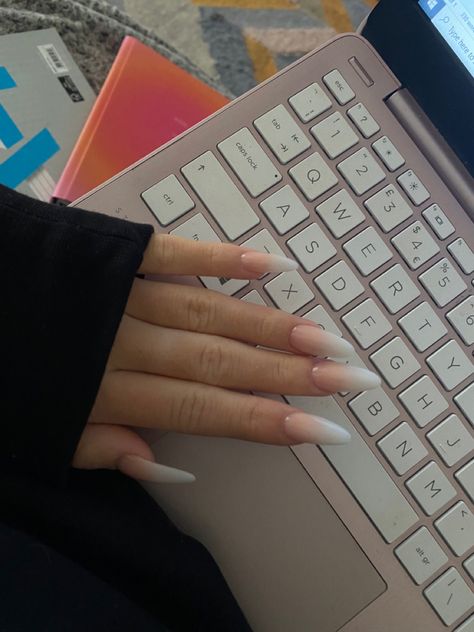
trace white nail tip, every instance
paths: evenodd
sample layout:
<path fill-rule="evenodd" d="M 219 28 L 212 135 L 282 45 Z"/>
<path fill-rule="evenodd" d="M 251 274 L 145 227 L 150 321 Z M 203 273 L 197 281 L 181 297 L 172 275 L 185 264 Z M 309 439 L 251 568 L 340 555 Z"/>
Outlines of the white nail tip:
<path fill-rule="evenodd" d="M 289 258 L 283 256 L 277 255 L 269 255 L 268 260 L 269 260 L 269 264 L 267 268 L 268 272 L 279 272 L 292 271 L 298 269 L 299 266 L 297 262 Z"/>
<path fill-rule="evenodd" d="M 119 460 L 118 467 L 122 472 L 138 480 L 156 483 L 170 483 L 174 484 L 191 483 L 196 480 L 195 476 L 191 473 L 175 468 L 152 462 L 135 455 L 126 455 Z"/>

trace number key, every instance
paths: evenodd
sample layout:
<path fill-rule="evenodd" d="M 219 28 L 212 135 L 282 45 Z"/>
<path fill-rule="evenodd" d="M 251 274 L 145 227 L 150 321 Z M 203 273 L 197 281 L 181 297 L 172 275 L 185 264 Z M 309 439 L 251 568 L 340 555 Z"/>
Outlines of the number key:
<path fill-rule="evenodd" d="M 417 221 L 401 232 L 391 240 L 411 269 L 417 269 L 441 250 L 438 245 L 421 223 Z"/>
<path fill-rule="evenodd" d="M 357 195 L 362 195 L 369 190 L 385 179 L 385 173 L 366 148 L 362 148 L 337 165 L 338 170 L 341 172 L 346 180 Z"/>

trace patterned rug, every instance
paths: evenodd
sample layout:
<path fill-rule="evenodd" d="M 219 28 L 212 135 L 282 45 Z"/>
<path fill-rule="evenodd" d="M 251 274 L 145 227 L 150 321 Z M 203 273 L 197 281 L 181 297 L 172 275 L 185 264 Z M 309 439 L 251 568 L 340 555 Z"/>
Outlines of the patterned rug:
<path fill-rule="evenodd" d="M 239 95 L 330 38 L 336 33 L 354 30 L 375 4 L 377 0 L 109 0 L 135 20 L 153 31 L 163 40 L 184 54 L 200 68 L 227 88 L 230 93 Z"/>

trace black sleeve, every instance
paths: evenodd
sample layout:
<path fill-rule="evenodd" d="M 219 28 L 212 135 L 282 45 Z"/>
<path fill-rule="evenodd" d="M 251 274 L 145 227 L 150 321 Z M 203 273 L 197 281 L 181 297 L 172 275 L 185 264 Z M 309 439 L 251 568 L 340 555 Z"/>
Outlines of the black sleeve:
<path fill-rule="evenodd" d="M 0 252 L 1 274 L 0 314 L 2 427 L 0 445 L 0 473 L 34 477 L 56 485 L 64 482 L 77 444 L 94 402 L 105 366 L 133 280 L 152 232 L 152 226 L 137 224 L 74 208 L 55 207 L 23 196 L 0 185 Z"/>

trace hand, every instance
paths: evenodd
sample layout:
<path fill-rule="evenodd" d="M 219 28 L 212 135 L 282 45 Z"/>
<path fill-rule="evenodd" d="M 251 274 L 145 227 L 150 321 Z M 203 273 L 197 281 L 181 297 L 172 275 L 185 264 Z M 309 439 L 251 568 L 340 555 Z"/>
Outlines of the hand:
<path fill-rule="evenodd" d="M 280 445 L 304 443 L 346 443 L 351 435 L 331 421 L 309 415 L 283 402 L 251 395 L 248 391 L 315 396 L 346 390 L 363 390 L 380 385 L 380 379 L 372 372 L 323 359 L 327 357 L 347 357 L 354 350 L 350 344 L 308 320 L 273 308 L 252 304 L 200 287 L 137 278 L 134 282 L 93 409 L 75 454 L 73 465 L 79 468 L 116 468 L 136 479 L 173 482 L 193 480 L 193 475 L 156 464 L 150 447 L 132 428 L 137 427 L 206 435 L 229 437 Z M 298 267 L 294 261 L 227 244 L 203 243 L 167 235 L 154 235 L 147 248 L 139 272 L 144 274 L 218 276 L 239 279 L 256 279 L 266 272 L 281 272 Z"/>

